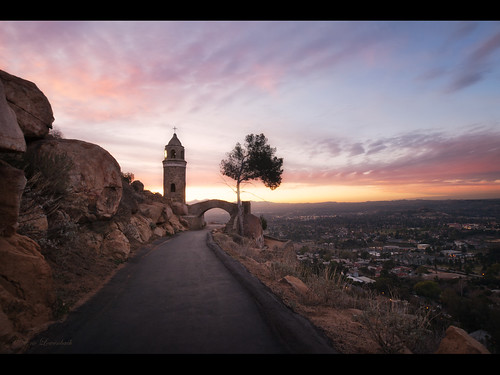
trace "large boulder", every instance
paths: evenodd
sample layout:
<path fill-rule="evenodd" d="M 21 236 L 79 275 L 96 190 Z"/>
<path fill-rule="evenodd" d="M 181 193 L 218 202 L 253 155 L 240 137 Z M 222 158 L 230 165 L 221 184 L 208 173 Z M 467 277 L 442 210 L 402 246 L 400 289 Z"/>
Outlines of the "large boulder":
<path fill-rule="evenodd" d="M 144 216 L 151 219 L 152 223 L 157 224 L 166 222 L 166 205 L 156 202 L 152 202 L 150 203 L 143 203 L 139 204 L 139 212 Z"/>
<path fill-rule="evenodd" d="M 286 276 L 279 281 L 292 287 L 292 289 L 296 291 L 299 295 L 306 296 L 310 291 L 309 287 L 301 280 L 296 277 L 289 275 Z"/>
<path fill-rule="evenodd" d="M 18 218 L 22 194 L 26 183 L 26 179 L 22 170 L 17 169 L 8 164 L 0 160 L 0 235 L 10 236 L 16 231 Z M 6 99 L 4 86 L 0 78 L 0 151 L 13 152 L 22 152 L 26 151 L 26 144 L 23 133 L 20 128 L 17 121 L 16 115 Z"/>
<path fill-rule="evenodd" d="M 140 215 L 133 215 L 130 220 L 124 232 L 128 239 L 140 243 L 146 243 L 151 238 L 153 234 L 152 229 L 152 223 L 151 219 L 145 217 L 139 214 Z"/>
<path fill-rule="evenodd" d="M 259 247 L 263 247 L 264 243 L 264 239 L 262 226 L 260 218 L 252 214 L 246 213 L 243 217 L 243 221 L 244 225 L 243 226 L 244 236 L 251 239 L 255 241 L 255 244 Z"/>
<path fill-rule="evenodd" d="M 9 105 L 6 100 L 4 87 L 2 82 L 0 79 L 0 150 L 22 152 L 26 151 L 26 144 L 23 132 L 22 131 L 18 124 L 15 112 Z"/>
<path fill-rule="evenodd" d="M 33 83 L 0 70 L 0 81 L 2 81 L 5 91 L 5 96 L 8 103 L 15 113 L 19 126 L 27 140 L 43 138 L 48 134 L 54 120 L 52 108 L 47 98 L 39 88 Z"/>
<path fill-rule="evenodd" d="M 490 354 L 490 352 L 478 341 L 469 335 L 462 329 L 454 326 L 450 326 L 446 331 L 446 335 L 442 340 L 435 354 Z"/>
<path fill-rule="evenodd" d="M 18 219 L 21 200 L 24 188 L 26 184 L 26 179 L 23 171 L 13 167 L 0 159 L 0 236 L 10 236 L 14 234 L 18 226 Z"/>
<path fill-rule="evenodd" d="M 56 299 L 53 284 L 52 271 L 41 252 L 38 244 L 30 238 L 17 234 L 7 237 L 0 237 L 0 348 L 12 350 L 19 349 L 32 330 L 44 324 L 52 318 L 52 307 Z"/>
<path fill-rule="evenodd" d="M 27 152 L 34 154 L 33 160 L 42 155 L 57 155 L 67 158 L 71 166 L 68 173 L 69 185 L 68 193 L 61 203 L 61 208 L 70 216 L 72 221 L 79 223 L 98 220 L 104 220 L 112 218 L 117 211 L 122 195 L 122 183 L 120 166 L 114 158 L 105 150 L 97 145 L 79 140 L 63 139 L 47 139 L 37 141 L 30 144 Z"/>
<path fill-rule="evenodd" d="M 105 256 L 109 256 L 113 259 L 123 261 L 129 258 L 130 250 L 130 243 L 126 236 L 117 228 L 110 232 L 105 236 L 101 247 L 101 251 Z"/>
<path fill-rule="evenodd" d="M 172 202 L 171 205 L 172 210 L 175 215 L 184 216 L 188 215 L 188 207 L 186 204 L 179 202 Z"/>

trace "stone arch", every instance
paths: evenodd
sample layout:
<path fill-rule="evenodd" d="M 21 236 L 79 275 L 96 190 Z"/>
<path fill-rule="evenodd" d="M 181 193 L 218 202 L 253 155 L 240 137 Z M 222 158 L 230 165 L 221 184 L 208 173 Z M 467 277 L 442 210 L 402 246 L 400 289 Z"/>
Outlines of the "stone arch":
<path fill-rule="evenodd" d="M 204 220 L 204 213 L 209 210 L 215 208 L 223 209 L 230 214 L 230 218 L 226 226 L 228 229 L 233 227 L 236 221 L 238 213 L 238 207 L 236 203 L 232 203 L 223 200 L 214 199 L 188 205 L 188 214 L 190 217 L 190 229 L 202 229 L 206 224 Z M 243 202 L 245 211 L 249 213 L 250 209 L 249 202 Z"/>
<path fill-rule="evenodd" d="M 211 224 L 218 225 L 225 225 L 230 219 L 230 214 L 226 211 L 222 209 L 218 208 L 208 209 L 204 214 L 204 218 L 207 225 Z"/>

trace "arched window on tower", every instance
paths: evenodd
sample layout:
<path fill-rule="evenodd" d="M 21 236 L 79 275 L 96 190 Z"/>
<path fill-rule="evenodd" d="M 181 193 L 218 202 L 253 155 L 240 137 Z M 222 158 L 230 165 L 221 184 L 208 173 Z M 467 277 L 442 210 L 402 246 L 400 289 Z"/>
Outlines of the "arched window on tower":
<path fill-rule="evenodd" d="M 176 158 L 176 151 L 175 150 L 171 150 L 171 158 L 174 159 Z"/>
<path fill-rule="evenodd" d="M 170 192 L 174 193 L 175 191 L 176 193 L 176 187 L 174 183 L 171 183 L 170 188 Z"/>

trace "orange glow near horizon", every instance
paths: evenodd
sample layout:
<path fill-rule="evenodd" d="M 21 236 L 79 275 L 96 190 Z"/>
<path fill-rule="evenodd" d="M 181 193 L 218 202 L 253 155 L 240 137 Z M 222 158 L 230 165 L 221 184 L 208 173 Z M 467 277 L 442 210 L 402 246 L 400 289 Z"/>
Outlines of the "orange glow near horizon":
<path fill-rule="evenodd" d="M 394 185 L 390 186 L 362 185 L 358 186 L 352 185 L 340 185 L 316 186 L 288 183 L 283 183 L 279 188 L 273 191 L 262 186 L 254 186 L 242 189 L 241 200 L 264 201 L 279 203 L 315 203 L 331 201 L 344 202 L 385 201 L 408 199 L 483 199 L 500 198 L 500 185 L 480 184 L 461 186 L 438 186 L 419 184 Z M 236 202 L 236 194 L 227 186 L 217 185 L 219 186 L 187 186 L 186 191 L 186 202 L 198 200 L 217 199 Z M 163 194 L 163 188 L 159 186 L 146 187 L 146 189 Z"/>

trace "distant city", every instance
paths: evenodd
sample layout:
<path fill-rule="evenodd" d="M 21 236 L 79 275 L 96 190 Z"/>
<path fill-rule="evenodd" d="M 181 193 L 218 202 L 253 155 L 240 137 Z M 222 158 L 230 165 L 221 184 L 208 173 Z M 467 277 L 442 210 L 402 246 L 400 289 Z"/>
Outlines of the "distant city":
<path fill-rule="evenodd" d="M 413 200 L 355 203 L 280 204 L 264 202 L 252 202 L 252 214 L 262 217 L 266 225 L 266 234 L 274 238 L 293 241 L 297 259 L 315 271 L 329 267 L 342 273 L 348 283 L 355 287 L 373 290 L 382 294 L 393 293 L 402 300 L 431 309 L 443 324 L 452 322 L 461 326 L 469 332 L 479 332 L 489 338 L 488 346 L 494 352 L 499 352 L 500 340 L 500 199 L 487 200 Z M 207 222 L 224 222 L 224 216 L 216 212 L 209 218 L 210 210 L 206 218 Z"/>

